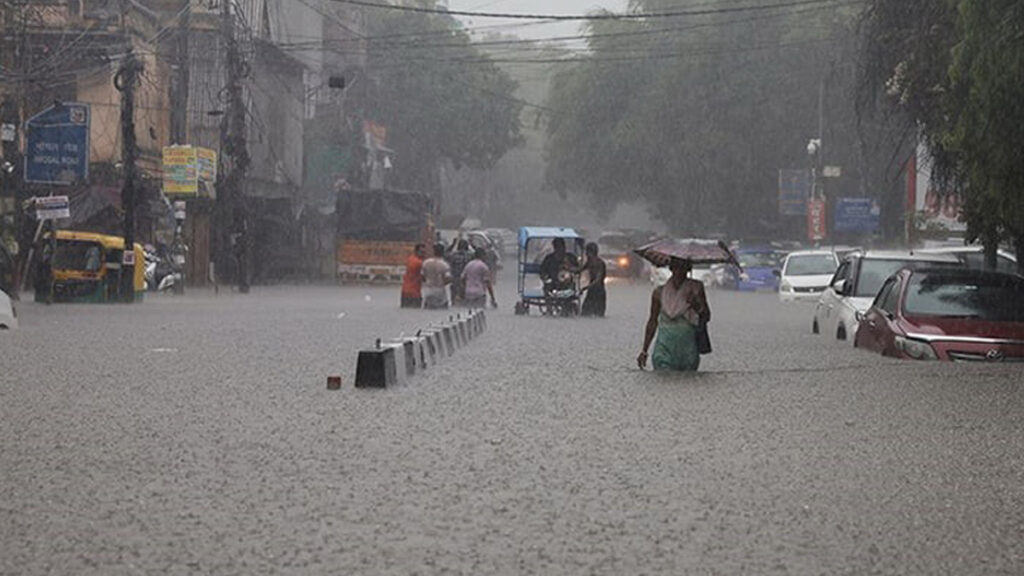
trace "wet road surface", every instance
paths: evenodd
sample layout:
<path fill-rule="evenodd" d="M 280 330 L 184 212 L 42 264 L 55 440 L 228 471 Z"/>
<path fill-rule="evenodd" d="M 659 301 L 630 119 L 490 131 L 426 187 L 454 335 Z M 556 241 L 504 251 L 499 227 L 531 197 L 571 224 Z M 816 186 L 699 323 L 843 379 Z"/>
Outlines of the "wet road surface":
<path fill-rule="evenodd" d="M 20 305 L 21 330 L 0 334 L 0 574 L 1019 574 L 1024 572 L 1024 371 L 1019 367 L 907 363 L 883 359 L 810 334 L 811 307 L 779 304 L 773 295 L 711 293 L 713 353 L 695 376 L 642 373 L 635 368 L 650 287 L 618 283 L 609 288 L 609 318 L 564 320 L 512 315 L 513 284 L 505 282 L 498 293 L 502 308 L 489 314 L 489 331 L 451 359 L 399 387 L 374 391 L 352 389 L 356 351 L 378 338 L 407 334 L 447 314 L 397 310 L 397 288 L 268 287 L 247 296 L 205 293 L 153 298 L 138 307 Z M 327 375 L 344 375 L 342 391 L 326 391 Z"/>

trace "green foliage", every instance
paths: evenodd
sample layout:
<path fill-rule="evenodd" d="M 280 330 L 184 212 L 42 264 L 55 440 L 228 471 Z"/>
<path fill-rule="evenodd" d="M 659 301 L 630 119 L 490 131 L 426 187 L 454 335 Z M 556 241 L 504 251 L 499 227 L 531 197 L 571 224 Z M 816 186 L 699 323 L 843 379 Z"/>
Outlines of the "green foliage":
<path fill-rule="evenodd" d="M 1007 237 L 1015 241 L 1019 251 L 1024 241 L 1024 112 L 1024 4 L 1016 0 L 873 0 L 865 20 L 867 77 L 869 89 L 877 93 L 884 88 L 891 104 L 908 116 L 921 131 L 932 152 L 941 175 L 965 196 L 965 214 L 971 239 L 981 238 L 990 247 Z"/>
<path fill-rule="evenodd" d="M 367 10 L 367 36 L 384 37 L 367 43 L 367 77 L 356 92 L 356 104 L 366 118 L 388 127 L 388 146 L 396 151 L 394 185 L 402 187 L 436 192 L 439 185 L 438 167 L 447 160 L 455 167 L 490 168 L 508 151 L 521 142 L 520 125 L 521 104 L 512 98 L 518 85 L 472 44 L 469 36 L 453 17 L 382 10 Z"/>
<path fill-rule="evenodd" d="M 789 10 L 760 16 L 728 14 L 637 22 L 599 21 L 591 25 L 590 55 L 581 62 L 564 68 L 555 78 L 549 104 L 554 110 L 549 125 L 547 181 L 553 188 L 586 195 L 606 211 L 625 201 L 646 200 L 653 215 L 680 233 L 724 232 L 745 237 L 801 234 L 806 224 L 801 218 L 782 222 L 777 211 L 777 172 L 780 168 L 810 167 L 805 145 L 818 133 L 818 87 L 826 85 L 825 122 L 826 161 L 844 166 L 845 180 L 830 183 L 833 195 L 860 195 L 865 188 L 853 103 L 852 42 L 849 34 L 856 20 L 848 9 Z M 633 0 L 630 10 L 656 11 L 679 5 L 665 0 Z M 735 4 L 722 0 L 716 4 L 725 7 Z"/>

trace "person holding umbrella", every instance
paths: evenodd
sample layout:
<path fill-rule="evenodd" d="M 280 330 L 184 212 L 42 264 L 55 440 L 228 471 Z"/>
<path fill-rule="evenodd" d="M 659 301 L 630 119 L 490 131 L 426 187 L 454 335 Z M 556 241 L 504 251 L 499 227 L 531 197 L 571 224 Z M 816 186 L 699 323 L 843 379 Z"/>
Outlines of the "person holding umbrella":
<path fill-rule="evenodd" d="M 713 262 L 734 261 L 731 252 L 720 242 L 693 240 L 663 240 L 635 250 L 642 256 L 658 266 L 668 266 L 673 274 L 668 282 L 652 292 L 650 313 L 646 324 L 642 349 L 637 358 L 637 364 L 642 370 L 649 360 L 648 351 L 653 340 L 654 350 L 650 359 L 655 370 L 695 371 L 700 367 L 700 354 L 710 352 L 710 343 L 707 337 L 706 326 L 711 316 L 703 284 L 688 277 L 694 262 Z"/>

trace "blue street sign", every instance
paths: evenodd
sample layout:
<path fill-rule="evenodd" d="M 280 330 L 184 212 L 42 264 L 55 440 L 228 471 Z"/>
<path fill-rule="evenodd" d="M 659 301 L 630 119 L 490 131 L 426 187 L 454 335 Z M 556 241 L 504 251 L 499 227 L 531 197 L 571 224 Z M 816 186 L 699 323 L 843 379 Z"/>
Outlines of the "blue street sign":
<path fill-rule="evenodd" d="M 877 232 L 880 227 L 880 206 L 877 200 L 869 198 L 839 198 L 836 203 L 835 214 L 835 222 L 834 231 L 844 233 L 862 233 L 867 234 Z"/>
<path fill-rule="evenodd" d="M 89 158 L 90 110 L 88 104 L 76 103 L 63 103 L 52 106 L 27 120 L 26 127 L 25 181 L 30 183 L 51 184 L 70 184 L 88 179 Z"/>
<path fill-rule="evenodd" d="M 778 192 L 778 204 L 780 216 L 801 216 L 807 214 L 807 201 L 810 197 L 811 187 L 811 175 L 809 170 L 803 169 L 780 169 L 779 173 Z"/>

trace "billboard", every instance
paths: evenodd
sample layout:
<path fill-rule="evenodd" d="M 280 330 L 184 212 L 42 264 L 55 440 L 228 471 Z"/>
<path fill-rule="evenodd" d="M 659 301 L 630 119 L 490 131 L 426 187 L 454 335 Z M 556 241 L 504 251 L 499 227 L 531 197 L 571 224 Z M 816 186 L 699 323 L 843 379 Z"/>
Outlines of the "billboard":
<path fill-rule="evenodd" d="M 848 233 L 870 234 L 878 231 L 880 226 L 881 207 L 877 200 L 869 198 L 839 198 L 836 202 L 834 228 L 835 232 Z"/>
<path fill-rule="evenodd" d="M 163 193 L 168 196 L 198 196 L 198 161 L 196 149 L 190 146 L 169 146 L 163 148 Z"/>
<path fill-rule="evenodd" d="M 807 202 L 811 192 L 811 174 L 809 169 L 779 169 L 778 198 L 779 214 L 783 216 L 801 216 L 807 214 Z"/>
<path fill-rule="evenodd" d="M 819 241 L 825 239 L 826 235 L 826 201 L 823 199 L 810 199 L 806 201 L 807 211 L 808 235 L 809 241 Z"/>

